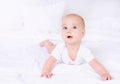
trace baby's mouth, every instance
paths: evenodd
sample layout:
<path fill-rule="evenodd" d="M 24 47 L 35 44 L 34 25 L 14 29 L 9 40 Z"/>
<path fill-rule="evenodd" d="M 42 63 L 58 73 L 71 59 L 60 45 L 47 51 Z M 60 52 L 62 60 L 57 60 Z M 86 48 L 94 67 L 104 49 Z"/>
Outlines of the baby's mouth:
<path fill-rule="evenodd" d="M 67 36 L 67 38 L 72 38 L 72 36 Z"/>

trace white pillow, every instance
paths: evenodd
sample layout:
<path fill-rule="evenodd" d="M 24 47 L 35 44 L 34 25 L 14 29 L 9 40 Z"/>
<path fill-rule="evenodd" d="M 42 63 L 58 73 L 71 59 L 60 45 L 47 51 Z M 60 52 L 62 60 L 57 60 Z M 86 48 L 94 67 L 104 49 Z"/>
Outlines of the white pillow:
<path fill-rule="evenodd" d="M 45 10 L 40 7 L 34 6 L 25 6 L 23 10 L 24 16 L 24 24 L 25 30 L 32 31 L 36 31 L 47 32 L 49 31 L 47 31 L 50 26 L 51 25 L 47 15 L 44 11 Z"/>
<path fill-rule="evenodd" d="M 54 35 L 58 35 L 60 27 L 60 23 L 64 10 L 65 4 L 63 1 L 55 4 L 54 4 L 46 6 L 42 7 L 44 6 L 26 6 L 22 7 L 24 8 L 24 25 L 25 29 L 32 32 L 34 31 L 34 32 L 39 39 L 43 38 L 45 39 L 50 38 L 54 38 Z"/>
<path fill-rule="evenodd" d="M 91 1 L 92 4 L 89 3 L 91 2 L 84 0 L 82 0 L 82 3 L 81 0 L 74 0 L 72 1 L 66 0 L 67 5 L 66 9 L 68 9 L 64 12 L 67 14 L 68 13 L 75 13 L 79 14 L 83 17 L 84 17 L 86 25 L 86 35 L 84 39 L 86 41 L 90 42 L 90 41 L 94 42 L 109 41 L 118 41 L 120 37 L 120 23 L 119 25 L 120 19 L 120 15 L 119 17 L 120 11 L 119 12 L 120 8 L 118 3 L 120 2 L 114 0 L 106 1 L 107 0 L 101 1 L 102 0 L 98 1 Z M 89 5 L 89 7 L 85 6 L 88 5 Z"/>
<path fill-rule="evenodd" d="M 120 23 L 119 25 L 120 18 L 110 17 L 107 17 L 99 19 L 98 20 L 94 18 L 92 19 L 86 20 L 86 34 L 84 40 L 85 41 L 101 42 L 104 41 L 120 41 L 119 39 L 120 37 Z"/>
<path fill-rule="evenodd" d="M 23 21 L 21 13 L 19 0 L 15 1 L 17 0 L 0 0 L 0 30 L 12 30 L 10 29 L 14 30 L 12 28 L 13 26 L 15 30 L 15 27 L 19 27 L 23 26 Z"/>

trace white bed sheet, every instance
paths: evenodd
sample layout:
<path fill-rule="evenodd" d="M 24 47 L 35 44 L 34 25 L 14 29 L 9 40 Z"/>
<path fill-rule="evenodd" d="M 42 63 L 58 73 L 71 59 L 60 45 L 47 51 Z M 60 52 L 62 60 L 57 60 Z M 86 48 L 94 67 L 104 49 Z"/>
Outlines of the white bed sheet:
<path fill-rule="evenodd" d="M 10 59 L 6 60 L 5 60 L 1 58 L 5 56 L 0 55 L 1 59 L 0 60 L 0 74 L 1 72 L 0 79 L 0 83 L 5 84 L 81 84 L 79 83 L 88 84 L 88 83 L 95 84 L 116 84 L 120 83 L 120 61 L 119 63 L 120 57 L 120 43 L 112 42 L 106 42 L 96 43 L 92 42 L 94 43 L 89 43 L 87 44 L 91 49 L 93 53 L 96 57 L 106 68 L 109 71 L 113 78 L 113 80 L 109 81 L 102 81 L 99 76 L 99 75 L 95 73 L 93 69 L 87 64 L 84 64 L 80 66 L 74 65 L 76 66 L 70 65 L 60 64 L 54 68 L 53 72 L 55 75 L 50 79 L 41 78 L 40 76 L 41 68 L 45 60 L 48 56 L 47 52 L 44 48 L 40 48 L 38 45 L 32 46 L 29 47 L 25 49 L 24 54 L 27 55 L 25 59 L 29 60 L 27 61 L 21 61 L 21 63 L 20 64 L 16 62 L 17 64 L 11 60 Z M 28 57 L 32 57 L 36 55 L 36 59 L 31 59 L 30 60 L 26 58 Z M 35 62 L 30 61 L 32 60 L 35 60 Z M 31 64 L 28 62 L 33 62 Z M 28 71 L 28 69 L 30 70 L 31 68 L 31 71 Z M 21 65 L 26 64 L 23 66 Z M 28 66 L 29 67 L 26 67 L 24 66 Z M 13 65 L 15 66 L 10 66 Z M 15 51 L 14 53 L 16 53 Z M 34 65 L 34 69 L 33 67 Z M 8 64 L 9 63 L 11 64 Z M 34 63 L 36 64 L 33 64 Z M 32 71 L 34 72 L 31 72 Z"/>
<path fill-rule="evenodd" d="M 97 44 L 93 43 L 88 43 L 92 45 L 88 47 L 92 48 L 91 49 L 93 53 L 96 57 L 98 60 L 99 61 L 104 65 L 111 75 L 112 75 L 113 79 L 109 81 L 102 81 L 98 74 L 87 64 L 84 64 L 80 66 L 76 65 L 75 66 L 71 65 L 60 64 L 56 66 L 55 67 L 53 70 L 54 75 L 53 77 L 49 79 L 43 78 L 40 77 L 40 71 L 36 71 L 36 73 L 34 74 L 23 74 L 22 76 L 22 80 L 24 80 L 24 83 L 27 84 L 81 84 L 79 83 L 86 84 L 97 84 L 95 83 L 100 84 L 116 84 L 120 83 L 120 67 L 119 63 L 120 57 L 120 52 L 119 54 L 120 48 L 119 49 L 120 43 L 112 42 L 106 43 L 106 42 L 104 43 L 97 43 L 98 46 L 94 46 L 94 47 L 92 46 Z M 41 68 L 44 62 L 47 57 L 44 48 L 42 51 L 39 47 L 39 50 L 41 50 L 40 56 L 43 56 L 39 58 L 36 59 L 41 59 L 38 64 L 40 65 L 39 67 Z M 33 50 L 34 50 L 38 51 L 34 48 Z"/>
<path fill-rule="evenodd" d="M 62 64 L 58 66 L 54 69 L 54 75 L 53 77 L 49 79 L 39 77 L 41 76 L 39 75 L 25 75 L 24 74 L 23 79 L 26 84 L 81 84 L 79 83 L 86 84 L 97 84 L 95 83 L 100 84 L 116 84 L 120 83 L 120 76 L 119 74 L 118 76 L 119 72 L 111 73 L 111 74 L 114 78 L 113 80 L 107 81 L 102 81 L 99 77 L 95 72 L 91 70 L 87 64 L 81 66 L 77 66 L 67 65 Z"/>

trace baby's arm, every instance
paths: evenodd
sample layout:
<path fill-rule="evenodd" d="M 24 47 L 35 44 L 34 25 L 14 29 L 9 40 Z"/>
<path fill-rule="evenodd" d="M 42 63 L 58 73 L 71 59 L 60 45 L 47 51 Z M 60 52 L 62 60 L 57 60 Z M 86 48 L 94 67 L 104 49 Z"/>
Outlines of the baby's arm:
<path fill-rule="evenodd" d="M 50 41 L 49 40 L 45 40 L 41 42 L 40 41 L 40 46 L 43 47 L 45 47 L 47 49 L 48 53 L 51 53 L 55 47 L 56 45 Z"/>
<path fill-rule="evenodd" d="M 88 63 L 93 67 L 93 68 L 101 77 L 103 80 L 111 80 L 112 78 L 105 68 L 95 59 L 94 59 Z"/>
<path fill-rule="evenodd" d="M 41 77 L 52 78 L 50 77 L 54 74 L 52 74 L 52 70 L 56 61 L 56 59 L 52 56 L 50 56 L 45 63 L 43 67 L 43 68 L 42 72 Z"/>

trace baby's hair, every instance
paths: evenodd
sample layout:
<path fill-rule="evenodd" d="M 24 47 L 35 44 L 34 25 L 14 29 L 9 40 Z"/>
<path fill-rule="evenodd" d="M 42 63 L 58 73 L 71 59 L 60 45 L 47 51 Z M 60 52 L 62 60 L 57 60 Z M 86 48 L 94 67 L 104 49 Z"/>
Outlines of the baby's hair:
<path fill-rule="evenodd" d="M 68 14 L 64 16 L 63 16 L 62 20 L 66 17 L 74 16 L 79 18 L 82 22 L 84 29 L 85 27 L 85 22 L 83 18 L 83 17 L 80 16 L 80 15 L 72 13 L 73 14 Z"/>

